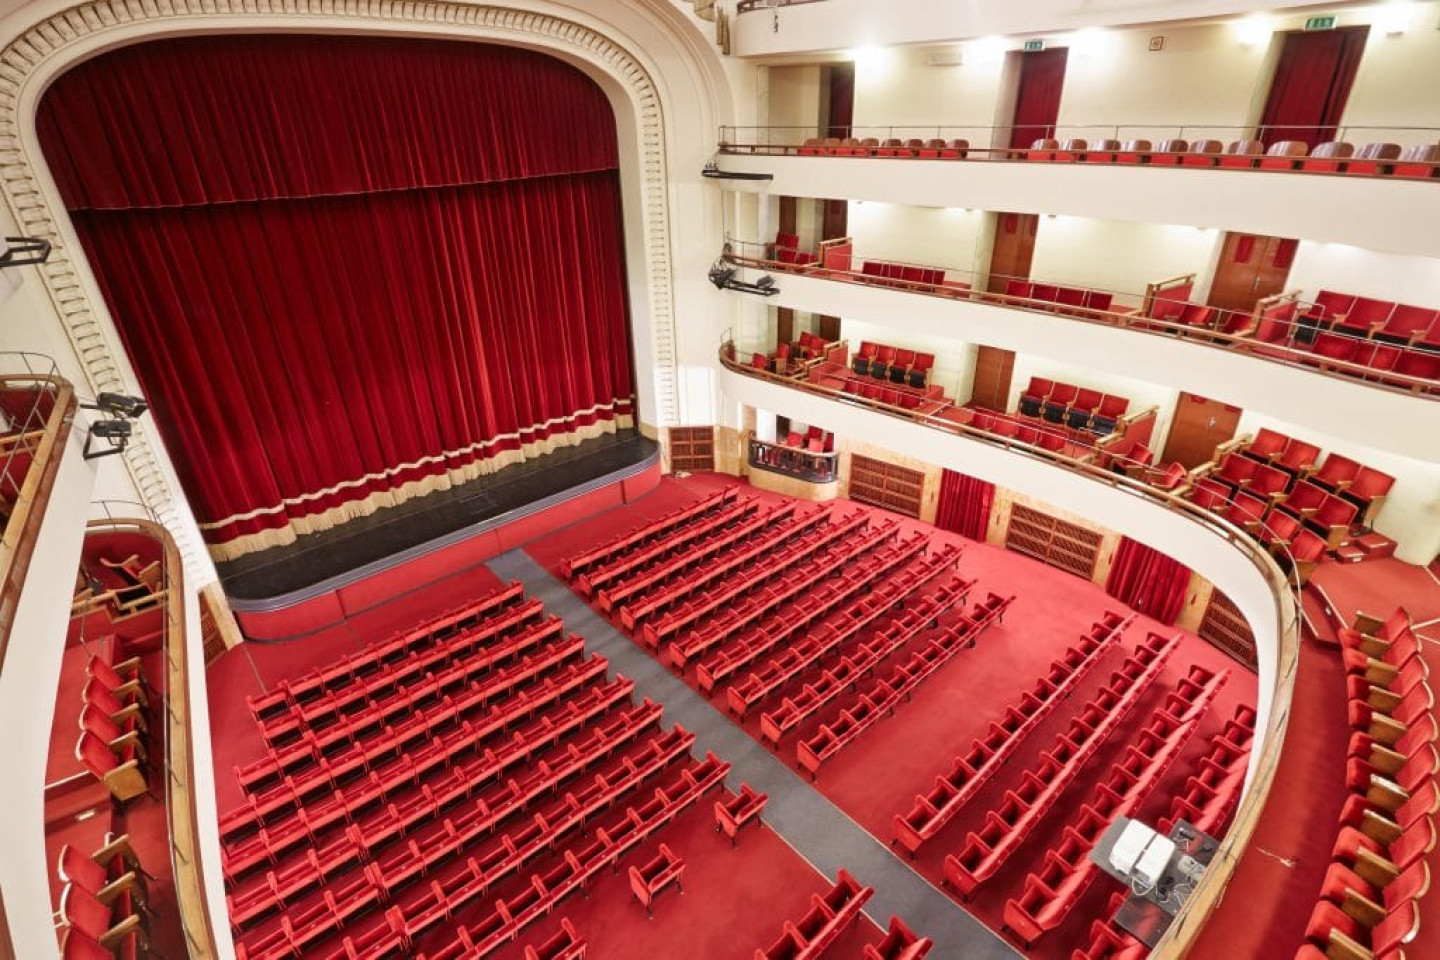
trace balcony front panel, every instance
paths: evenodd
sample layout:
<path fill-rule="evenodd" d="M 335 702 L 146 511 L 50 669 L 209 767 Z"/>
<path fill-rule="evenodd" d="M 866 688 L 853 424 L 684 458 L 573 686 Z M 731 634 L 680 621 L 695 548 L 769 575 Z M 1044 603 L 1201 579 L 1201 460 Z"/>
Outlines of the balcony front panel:
<path fill-rule="evenodd" d="M 771 181 L 721 180 L 736 191 L 788 196 L 866 200 L 912 206 L 965 208 L 1191 226 L 1343 244 L 1382 252 L 1440 257 L 1440 235 L 1432 227 L 1440 216 L 1440 180 L 1394 180 L 1381 177 L 1196 168 L 985 160 L 944 160 L 723 154 L 717 159 L 721 171 L 772 175 Z"/>

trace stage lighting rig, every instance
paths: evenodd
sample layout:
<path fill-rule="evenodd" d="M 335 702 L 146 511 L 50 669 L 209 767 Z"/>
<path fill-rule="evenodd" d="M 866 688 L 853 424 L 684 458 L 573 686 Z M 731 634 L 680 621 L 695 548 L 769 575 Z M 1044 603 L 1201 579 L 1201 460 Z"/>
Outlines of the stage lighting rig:
<path fill-rule="evenodd" d="M 83 452 L 84 460 L 91 460 L 124 452 L 133 433 L 133 422 L 148 411 L 148 405 L 144 398 L 112 392 L 101 392 L 93 402 L 80 404 L 82 409 L 97 411 L 105 415 L 103 419 L 98 419 L 91 423 Z M 96 439 L 105 441 L 106 446 L 97 450 L 94 446 Z"/>
<path fill-rule="evenodd" d="M 708 275 L 710 282 L 721 290 L 732 290 L 760 295 L 766 297 L 777 295 L 780 292 L 772 276 L 764 275 L 754 282 L 748 282 L 738 278 L 736 268 L 728 265 L 722 257 L 715 262 L 710 269 Z"/>
<path fill-rule="evenodd" d="M 4 237 L 4 249 L 0 251 L 0 268 L 38 264 L 43 264 L 48 260 L 52 247 L 50 241 L 41 238 L 19 237 Z"/>

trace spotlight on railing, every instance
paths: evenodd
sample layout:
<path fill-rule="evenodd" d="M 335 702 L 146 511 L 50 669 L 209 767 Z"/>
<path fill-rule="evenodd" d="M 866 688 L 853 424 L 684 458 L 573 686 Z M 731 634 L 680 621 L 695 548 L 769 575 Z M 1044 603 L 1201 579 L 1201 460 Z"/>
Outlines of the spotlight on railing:
<path fill-rule="evenodd" d="M 0 251 L 0 268 L 46 263 L 53 247 L 48 240 L 28 237 L 6 237 L 3 251 Z"/>
<path fill-rule="evenodd" d="M 144 398 L 112 392 L 102 392 L 91 402 L 79 404 L 82 409 L 93 410 L 105 414 L 105 418 L 92 422 L 83 453 L 84 459 L 90 460 L 123 452 L 133 434 L 133 421 L 148 411 L 148 405 Z M 96 450 L 94 444 L 97 439 L 105 441 L 107 446 Z"/>
<path fill-rule="evenodd" d="M 723 258 L 716 261 L 709 270 L 708 277 L 711 283 L 719 289 L 751 293 L 767 297 L 776 295 L 780 292 L 772 276 L 764 275 L 753 283 L 738 279 L 736 268 L 726 264 Z"/>

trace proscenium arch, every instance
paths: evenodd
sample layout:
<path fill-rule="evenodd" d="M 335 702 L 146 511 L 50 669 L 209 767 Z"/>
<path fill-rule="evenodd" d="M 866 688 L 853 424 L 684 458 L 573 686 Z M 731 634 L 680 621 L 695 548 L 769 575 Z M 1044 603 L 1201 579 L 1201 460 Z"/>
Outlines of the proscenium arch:
<path fill-rule="evenodd" d="M 620 171 L 632 348 L 640 423 L 657 427 L 680 422 L 670 191 L 665 89 L 656 65 L 591 24 L 556 13 L 447 2 L 407 3 L 361 2 L 345 5 L 309 0 L 274 5 L 174 0 L 160 5 L 101 0 L 65 9 L 34 24 L 0 50 L 0 171 L 5 197 L 20 232 L 52 240 L 53 253 L 38 271 L 91 391 L 139 392 L 139 385 L 39 145 L 36 122 L 40 99 L 56 77 L 83 61 L 119 47 L 173 37 L 219 33 L 300 33 L 427 37 L 513 46 L 552 56 L 580 70 L 604 91 L 614 110 L 620 153 Z M 144 420 L 123 457 L 144 502 L 176 538 L 192 580 L 203 585 L 215 576 L 198 529 L 152 422 Z M 709 67 L 696 56 L 685 63 L 710 101 L 686 105 L 697 112 L 702 130 L 713 129 L 715 115 L 729 113 L 719 96 L 719 55 Z"/>

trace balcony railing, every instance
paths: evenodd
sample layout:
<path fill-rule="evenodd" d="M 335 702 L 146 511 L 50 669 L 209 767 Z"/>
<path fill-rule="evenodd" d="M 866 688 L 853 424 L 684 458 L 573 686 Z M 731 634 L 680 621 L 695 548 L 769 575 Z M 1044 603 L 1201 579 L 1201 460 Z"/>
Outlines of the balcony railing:
<path fill-rule="evenodd" d="M 3 666 L 9 635 L 18 600 L 77 405 L 72 385 L 59 375 L 53 360 L 36 354 L 0 353 L 0 370 L 7 367 L 26 371 L 0 374 L 0 470 L 0 509 L 4 514 L 0 548 L 0 666 Z"/>
<path fill-rule="evenodd" d="M 733 342 L 725 341 L 718 352 L 721 365 L 733 373 L 840 402 L 860 406 L 958 436 L 999 447 L 1053 465 L 1155 505 L 1202 526 L 1226 541 L 1253 565 L 1274 595 L 1277 657 L 1270 712 L 1265 729 L 1257 732 L 1262 744 L 1250 786 L 1217 853 L 1178 916 L 1150 955 L 1161 960 L 1181 957 L 1221 898 L 1252 838 L 1274 782 L 1290 715 L 1298 656 L 1300 613 L 1299 588 L 1291 561 L 1289 574 L 1282 570 L 1273 556 L 1243 529 L 1181 497 L 1096 464 L 926 414 L 894 408 L 805 381 L 799 381 L 737 362 Z M 1274 548 L 1276 555 L 1286 558 L 1282 547 Z"/>
<path fill-rule="evenodd" d="M 1152 335 L 1172 336 L 1200 345 L 1242 353 L 1266 361 L 1300 367 L 1317 374 L 1357 381 L 1369 387 L 1440 399 L 1440 379 L 1406 373 L 1374 365 L 1382 355 L 1394 364 L 1413 359 L 1428 365 L 1440 364 L 1440 357 L 1431 344 L 1399 346 L 1380 339 L 1363 338 L 1332 330 L 1324 336 L 1353 344 L 1352 353 L 1371 359 L 1364 363 L 1316 353 L 1296 346 L 1318 332 L 1300 321 L 1315 305 L 1292 292 L 1260 300 L 1251 313 L 1215 310 L 1209 323 L 1197 325 L 1166 318 L 1158 308 L 1183 304 L 1194 284 L 1194 274 L 1151 283 L 1143 293 L 1095 287 L 1074 288 L 1105 295 L 1108 305 L 1103 308 L 979 290 L 981 276 L 966 268 L 883 260 L 919 279 L 883 275 L 855 269 L 854 243 L 850 238 L 822 241 L 811 263 L 781 261 L 774 245 L 726 238 L 722 256 L 734 265 L 772 272 L 789 273 L 818 279 L 880 287 L 951 299 L 967 300 L 1050 314 L 1068 320 L 1122 328 Z M 992 273 L 988 279 L 991 287 L 1012 281 L 1040 286 L 1038 281 Z"/>
<path fill-rule="evenodd" d="M 783 444 L 771 443 L 751 437 L 748 443 L 748 461 L 749 467 L 816 484 L 834 483 L 838 478 L 838 454 L 834 452 L 819 452 Z"/>

